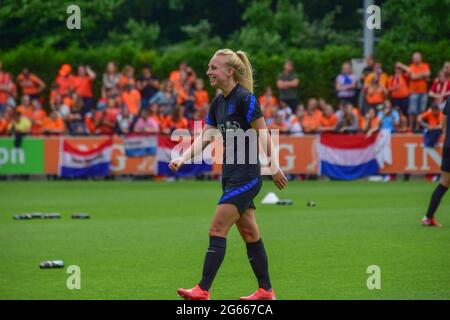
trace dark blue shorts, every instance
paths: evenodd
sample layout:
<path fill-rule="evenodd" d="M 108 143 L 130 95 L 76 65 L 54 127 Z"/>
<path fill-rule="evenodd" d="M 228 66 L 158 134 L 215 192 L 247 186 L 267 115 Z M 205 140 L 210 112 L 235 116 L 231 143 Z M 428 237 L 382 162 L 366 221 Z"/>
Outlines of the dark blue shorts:
<path fill-rule="evenodd" d="M 262 179 L 260 176 L 253 179 L 246 180 L 242 181 L 237 181 L 230 179 L 222 179 L 222 187 L 223 193 L 218 203 L 219 204 L 232 204 L 236 206 L 241 216 L 248 208 L 256 209 L 253 199 L 256 197 L 260 190 L 262 185 Z"/>

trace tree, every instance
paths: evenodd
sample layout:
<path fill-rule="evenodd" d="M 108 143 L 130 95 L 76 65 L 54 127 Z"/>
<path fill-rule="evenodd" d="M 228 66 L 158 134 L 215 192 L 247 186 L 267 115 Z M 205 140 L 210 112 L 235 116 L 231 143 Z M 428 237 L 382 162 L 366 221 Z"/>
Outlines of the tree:
<path fill-rule="evenodd" d="M 409 0 L 387 0 L 382 7 L 382 30 L 384 30 L 382 38 L 391 42 L 405 44 L 416 42 L 433 42 L 450 38 L 450 0 L 423 0 L 419 1 Z"/>

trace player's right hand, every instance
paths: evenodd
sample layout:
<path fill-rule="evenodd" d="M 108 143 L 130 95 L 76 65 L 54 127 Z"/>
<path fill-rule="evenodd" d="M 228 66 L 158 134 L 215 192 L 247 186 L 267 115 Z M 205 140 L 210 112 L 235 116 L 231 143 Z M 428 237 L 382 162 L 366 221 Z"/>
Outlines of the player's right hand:
<path fill-rule="evenodd" d="M 170 161 L 169 165 L 168 165 L 170 170 L 172 170 L 174 172 L 178 171 L 183 165 L 184 163 L 182 156 L 178 158 L 174 159 Z"/>

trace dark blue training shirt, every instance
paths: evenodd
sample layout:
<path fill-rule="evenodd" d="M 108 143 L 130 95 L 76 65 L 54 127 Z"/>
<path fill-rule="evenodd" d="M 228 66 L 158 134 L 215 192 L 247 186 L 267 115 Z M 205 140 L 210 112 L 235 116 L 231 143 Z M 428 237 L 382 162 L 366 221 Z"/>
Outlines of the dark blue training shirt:
<path fill-rule="evenodd" d="M 241 129 L 245 132 L 250 129 L 251 131 L 251 123 L 255 120 L 263 116 L 258 100 L 250 91 L 237 84 L 226 98 L 223 94 L 218 96 L 212 101 L 209 112 L 206 119 L 207 124 L 215 127 L 221 131 L 224 143 L 224 150 L 222 172 L 222 177 L 240 180 L 251 179 L 260 176 L 260 166 L 258 154 L 258 144 L 255 146 L 249 146 L 249 139 L 245 139 L 245 143 L 238 144 L 235 138 L 234 149 L 234 158 L 232 163 L 227 163 L 227 149 L 232 150 L 227 147 L 227 133 L 237 133 L 237 130 Z M 242 155 L 245 151 L 245 162 L 242 164 L 237 163 L 238 155 Z M 256 147 L 256 155 L 250 156 L 249 151 L 254 152 Z"/>

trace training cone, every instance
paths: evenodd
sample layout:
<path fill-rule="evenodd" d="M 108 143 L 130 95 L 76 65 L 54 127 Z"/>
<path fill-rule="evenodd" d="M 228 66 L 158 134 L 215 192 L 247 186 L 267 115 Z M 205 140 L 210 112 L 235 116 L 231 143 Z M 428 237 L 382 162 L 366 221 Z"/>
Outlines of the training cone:
<path fill-rule="evenodd" d="M 262 200 L 262 204 L 277 204 L 280 200 L 275 193 L 271 192 L 269 192 Z"/>

